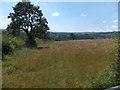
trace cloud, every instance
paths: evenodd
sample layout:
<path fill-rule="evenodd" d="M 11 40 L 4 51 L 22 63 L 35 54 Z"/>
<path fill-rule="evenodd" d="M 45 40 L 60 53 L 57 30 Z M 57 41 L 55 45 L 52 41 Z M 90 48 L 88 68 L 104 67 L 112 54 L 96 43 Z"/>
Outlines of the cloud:
<path fill-rule="evenodd" d="M 60 15 L 59 12 L 56 12 L 52 13 L 52 16 L 59 16 Z"/>
<path fill-rule="evenodd" d="M 103 20 L 102 23 L 106 23 L 108 21 Z"/>
<path fill-rule="evenodd" d="M 117 18 L 116 20 L 113 20 L 113 23 L 117 23 L 118 22 Z"/>
<path fill-rule="evenodd" d="M 80 16 L 84 17 L 88 15 L 85 14 L 81 14 Z"/>
<path fill-rule="evenodd" d="M 116 28 L 118 26 L 113 26 L 111 27 Z"/>

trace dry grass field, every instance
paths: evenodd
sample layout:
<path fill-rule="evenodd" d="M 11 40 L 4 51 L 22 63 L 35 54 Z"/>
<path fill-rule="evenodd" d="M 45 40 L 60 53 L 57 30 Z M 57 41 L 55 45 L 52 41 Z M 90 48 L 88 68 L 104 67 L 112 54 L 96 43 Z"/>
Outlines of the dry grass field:
<path fill-rule="evenodd" d="M 113 52 L 111 51 L 115 49 L 116 43 L 109 39 L 97 39 L 95 40 L 77 40 L 63 41 L 53 42 L 49 44 L 49 48 L 37 49 L 31 49 L 25 48 L 18 51 L 13 55 L 11 55 L 7 57 L 9 60 L 3 62 L 3 87 L 8 87 L 29 88 L 34 87 L 32 88 L 39 87 L 43 88 L 47 87 L 51 88 L 68 87 L 88 87 L 87 85 L 91 79 L 92 78 L 96 76 L 98 74 L 104 71 L 104 69 L 108 68 L 114 61 L 115 56 Z"/>

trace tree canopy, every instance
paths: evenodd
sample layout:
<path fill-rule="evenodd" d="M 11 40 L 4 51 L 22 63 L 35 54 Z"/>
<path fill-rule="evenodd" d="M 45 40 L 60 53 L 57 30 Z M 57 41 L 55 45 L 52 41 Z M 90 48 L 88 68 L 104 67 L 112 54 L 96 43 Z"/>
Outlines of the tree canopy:
<path fill-rule="evenodd" d="M 74 33 L 70 33 L 69 36 L 69 37 L 71 40 L 75 40 L 77 38 L 75 34 Z"/>
<path fill-rule="evenodd" d="M 47 19 L 44 17 L 43 16 L 42 9 L 41 11 L 39 6 L 35 6 L 32 4 L 30 3 L 32 2 L 18 2 L 13 9 L 14 12 L 9 14 L 8 18 L 11 18 L 11 22 L 12 21 L 8 26 L 7 28 L 11 34 L 15 36 L 16 35 L 20 34 L 21 31 L 24 31 L 28 37 L 27 44 L 30 46 L 34 47 L 36 46 L 35 37 L 41 38 L 42 39 L 46 39 L 48 34 L 48 30 L 49 30 Z"/>

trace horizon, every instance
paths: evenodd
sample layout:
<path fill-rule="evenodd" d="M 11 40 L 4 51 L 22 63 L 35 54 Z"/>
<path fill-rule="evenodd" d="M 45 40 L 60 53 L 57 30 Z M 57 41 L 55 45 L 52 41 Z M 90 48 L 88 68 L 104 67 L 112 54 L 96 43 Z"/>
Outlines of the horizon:
<path fill-rule="evenodd" d="M 33 4 L 39 6 L 48 22 L 48 24 L 50 28 L 50 32 L 109 32 L 118 31 L 118 9 L 117 2 L 76 2 L 78 3 L 74 2 L 38 2 L 37 3 L 32 1 L 30 2 Z M 1 28 L 6 29 L 7 25 L 11 22 L 10 21 L 7 17 L 11 11 L 12 12 L 13 12 L 12 7 L 13 5 L 14 7 L 17 2 L 2 2 L 0 7 L 2 10 L 2 16 L 1 14 L 2 20 L 2 24 L 0 27 Z"/>
<path fill-rule="evenodd" d="M 54 33 L 109 33 L 120 32 L 118 31 L 106 31 L 108 32 L 104 31 L 103 31 L 96 32 L 98 31 L 91 32 L 93 31 L 89 32 L 83 32 L 85 31 L 77 32 L 73 32 L 75 31 L 71 32 L 67 31 L 64 32 L 58 31 L 59 32 L 55 31 L 49 31 L 47 32 Z M 5 30 L 7 29 L 4 29 L 0 28 L 0 31 Z"/>

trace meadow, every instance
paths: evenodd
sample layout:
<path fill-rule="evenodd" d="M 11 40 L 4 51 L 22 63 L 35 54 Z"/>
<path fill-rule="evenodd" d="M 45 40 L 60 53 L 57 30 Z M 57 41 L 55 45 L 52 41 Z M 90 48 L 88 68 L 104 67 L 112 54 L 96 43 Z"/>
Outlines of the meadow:
<path fill-rule="evenodd" d="M 37 49 L 33 48 L 33 49 L 26 48 L 22 48 L 22 49 L 17 51 L 13 54 L 12 55 L 8 55 L 7 58 L 9 60 L 3 61 L 3 88 L 39 88 L 65 88 L 74 88 L 76 87 L 81 88 L 79 87 L 86 88 L 90 88 L 90 84 L 92 79 L 101 73 L 108 72 L 108 74 L 111 70 L 111 66 L 115 61 L 115 55 L 114 51 L 116 46 L 116 43 L 111 39 L 96 39 L 92 40 L 75 40 L 61 41 L 57 41 L 45 43 L 41 46 L 42 48 Z"/>

